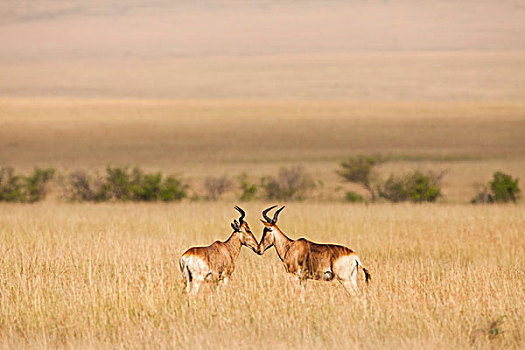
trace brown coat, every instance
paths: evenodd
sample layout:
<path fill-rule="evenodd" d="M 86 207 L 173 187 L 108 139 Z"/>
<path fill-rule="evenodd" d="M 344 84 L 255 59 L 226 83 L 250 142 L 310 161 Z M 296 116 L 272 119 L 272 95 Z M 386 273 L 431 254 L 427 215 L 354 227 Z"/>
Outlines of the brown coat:
<path fill-rule="evenodd" d="M 317 244 L 301 237 L 300 239 L 290 242 L 287 250 L 282 258 L 285 269 L 288 273 L 296 274 L 302 279 L 310 279 L 330 281 L 335 277 L 333 271 L 334 267 L 334 263 L 339 257 L 355 254 L 351 249 L 343 246 L 331 244 Z"/>
<path fill-rule="evenodd" d="M 181 257 L 179 263 L 183 278 L 183 282 L 186 284 L 186 291 L 189 292 L 193 290 L 195 294 L 198 291 L 200 284 L 204 282 L 226 283 L 235 269 L 235 262 L 240 252 L 242 245 L 246 245 L 255 251 L 258 245 L 257 241 L 253 235 L 247 223 L 243 221 L 240 225 L 236 226 L 232 224 L 234 231 L 229 238 L 225 242 L 217 241 L 208 246 L 200 247 L 193 247 L 187 250 Z"/>
<path fill-rule="evenodd" d="M 341 245 L 329 244 L 321 244 L 315 243 L 303 238 L 293 240 L 287 237 L 279 228 L 276 224 L 279 212 L 285 207 L 283 207 L 275 213 L 273 220 L 266 216 L 267 211 L 275 207 L 271 207 L 262 212 L 266 221 L 260 220 L 265 226 L 262 237 L 257 248 L 257 253 L 261 255 L 270 247 L 275 246 L 276 251 L 285 268 L 286 272 L 295 275 L 299 281 L 303 286 L 303 292 L 306 284 L 304 282 L 309 279 L 328 281 L 335 279 L 341 283 L 348 292 L 351 286 L 355 292 L 358 292 L 356 280 L 358 268 L 361 267 L 365 275 L 366 283 L 370 278 L 368 271 L 361 263 L 356 253 L 350 249 Z"/>

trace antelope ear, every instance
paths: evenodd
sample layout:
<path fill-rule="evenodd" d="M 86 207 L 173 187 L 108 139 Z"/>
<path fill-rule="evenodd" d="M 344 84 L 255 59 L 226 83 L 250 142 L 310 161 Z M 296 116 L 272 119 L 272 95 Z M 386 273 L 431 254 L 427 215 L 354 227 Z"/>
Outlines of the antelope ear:
<path fill-rule="evenodd" d="M 270 224 L 265 221 L 261 219 L 259 220 L 267 227 L 269 227 L 273 225 L 271 224 Z"/>
<path fill-rule="evenodd" d="M 235 230 L 236 230 L 236 228 L 234 224 L 235 223 L 231 223 L 231 227 Z"/>

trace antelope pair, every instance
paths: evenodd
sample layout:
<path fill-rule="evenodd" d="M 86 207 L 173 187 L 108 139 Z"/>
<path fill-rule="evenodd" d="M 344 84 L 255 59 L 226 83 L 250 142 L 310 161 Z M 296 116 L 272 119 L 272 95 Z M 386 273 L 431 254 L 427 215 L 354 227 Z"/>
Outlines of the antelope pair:
<path fill-rule="evenodd" d="M 266 209 L 262 212 L 264 229 L 261 240 L 258 244 L 250 229 L 248 223 L 244 221 L 245 213 L 242 209 L 236 206 L 241 215 L 239 221 L 235 220 L 231 225 L 234 231 L 226 242 L 215 241 L 212 245 L 205 247 L 193 247 L 186 251 L 180 259 L 180 266 L 187 292 L 197 293 L 201 284 L 205 282 L 215 282 L 218 289 L 221 284 L 226 284 L 235 268 L 235 261 L 243 244 L 260 255 L 273 246 L 284 266 L 286 272 L 295 276 L 301 287 L 303 298 L 307 279 L 327 281 L 338 280 L 349 294 L 351 290 L 358 295 L 357 278 L 359 266 L 363 270 L 366 282 L 370 281 L 370 275 L 359 259 L 356 253 L 347 247 L 331 244 L 318 244 L 302 238 L 293 240 L 286 236 L 277 226 L 278 216 L 285 206 L 277 210 L 271 220 L 267 215 L 275 206 Z"/>

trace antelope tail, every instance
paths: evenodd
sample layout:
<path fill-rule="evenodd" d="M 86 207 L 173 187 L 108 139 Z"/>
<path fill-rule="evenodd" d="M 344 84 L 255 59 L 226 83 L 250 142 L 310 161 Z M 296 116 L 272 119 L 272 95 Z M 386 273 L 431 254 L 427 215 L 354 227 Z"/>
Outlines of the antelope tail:
<path fill-rule="evenodd" d="M 371 276 L 367 269 L 363 267 L 363 271 L 365 275 L 365 282 L 368 284 L 371 279 Z"/>
<path fill-rule="evenodd" d="M 357 270 L 360 266 L 362 268 L 365 276 L 365 282 L 368 284 L 371 279 L 371 276 L 367 269 L 362 265 L 358 257 L 357 256 L 355 262 L 356 260 Z"/>
<path fill-rule="evenodd" d="M 188 268 L 188 259 L 184 256 L 180 258 L 179 264 L 182 274 L 183 280 L 186 284 L 186 281 L 192 282 L 192 276 L 191 272 Z"/>

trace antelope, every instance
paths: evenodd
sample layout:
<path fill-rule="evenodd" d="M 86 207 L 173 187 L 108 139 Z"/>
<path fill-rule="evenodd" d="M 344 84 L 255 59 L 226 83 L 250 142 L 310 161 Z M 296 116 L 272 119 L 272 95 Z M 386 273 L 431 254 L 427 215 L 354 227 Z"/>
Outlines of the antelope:
<path fill-rule="evenodd" d="M 358 268 L 361 267 L 364 273 L 367 284 L 371 277 L 367 269 L 363 266 L 356 253 L 350 249 L 344 246 L 331 244 L 321 244 L 315 243 L 303 238 L 293 240 L 288 237 L 281 231 L 277 225 L 278 215 L 284 208 L 284 206 L 276 211 L 272 220 L 266 215 L 269 211 L 277 206 L 273 206 L 261 212 L 265 220 L 260 220 L 264 225 L 263 234 L 257 249 L 257 254 L 261 255 L 270 247 L 274 246 L 278 256 L 282 262 L 286 271 L 291 274 L 295 275 L 302 288 L 301 298 L 304 298 L 307 279 L 311 279 L 325 281 L 331 281 L 335 279 L 340 283 L 349 295 L 351 289 L 355 294 L 359 293 L 357 286 L 357 278 Z"/>
<path fill-rule="evenodd" d="M 179 263 L 187 293 L 193 292 L 195 295 L 203 282 L 216 283 L 218 290 L 221 283 L 225 286 L 234 270 L 235 266 L 235 262 L 240 252 L 242 245 L 249 247 L 255 252 L 258 246 L 258 243 L 251 231 L 247 222 L 244 221 L 245 213 L 240 207 L 236 206 L 234 208 L 241 214 L 239 221 L 235 220 L 232 223 L 233 232 L 225 242 L 217 241 L 208 246 L 202 247 L 193 247 L 187 250 L 181 257 Z"/>

